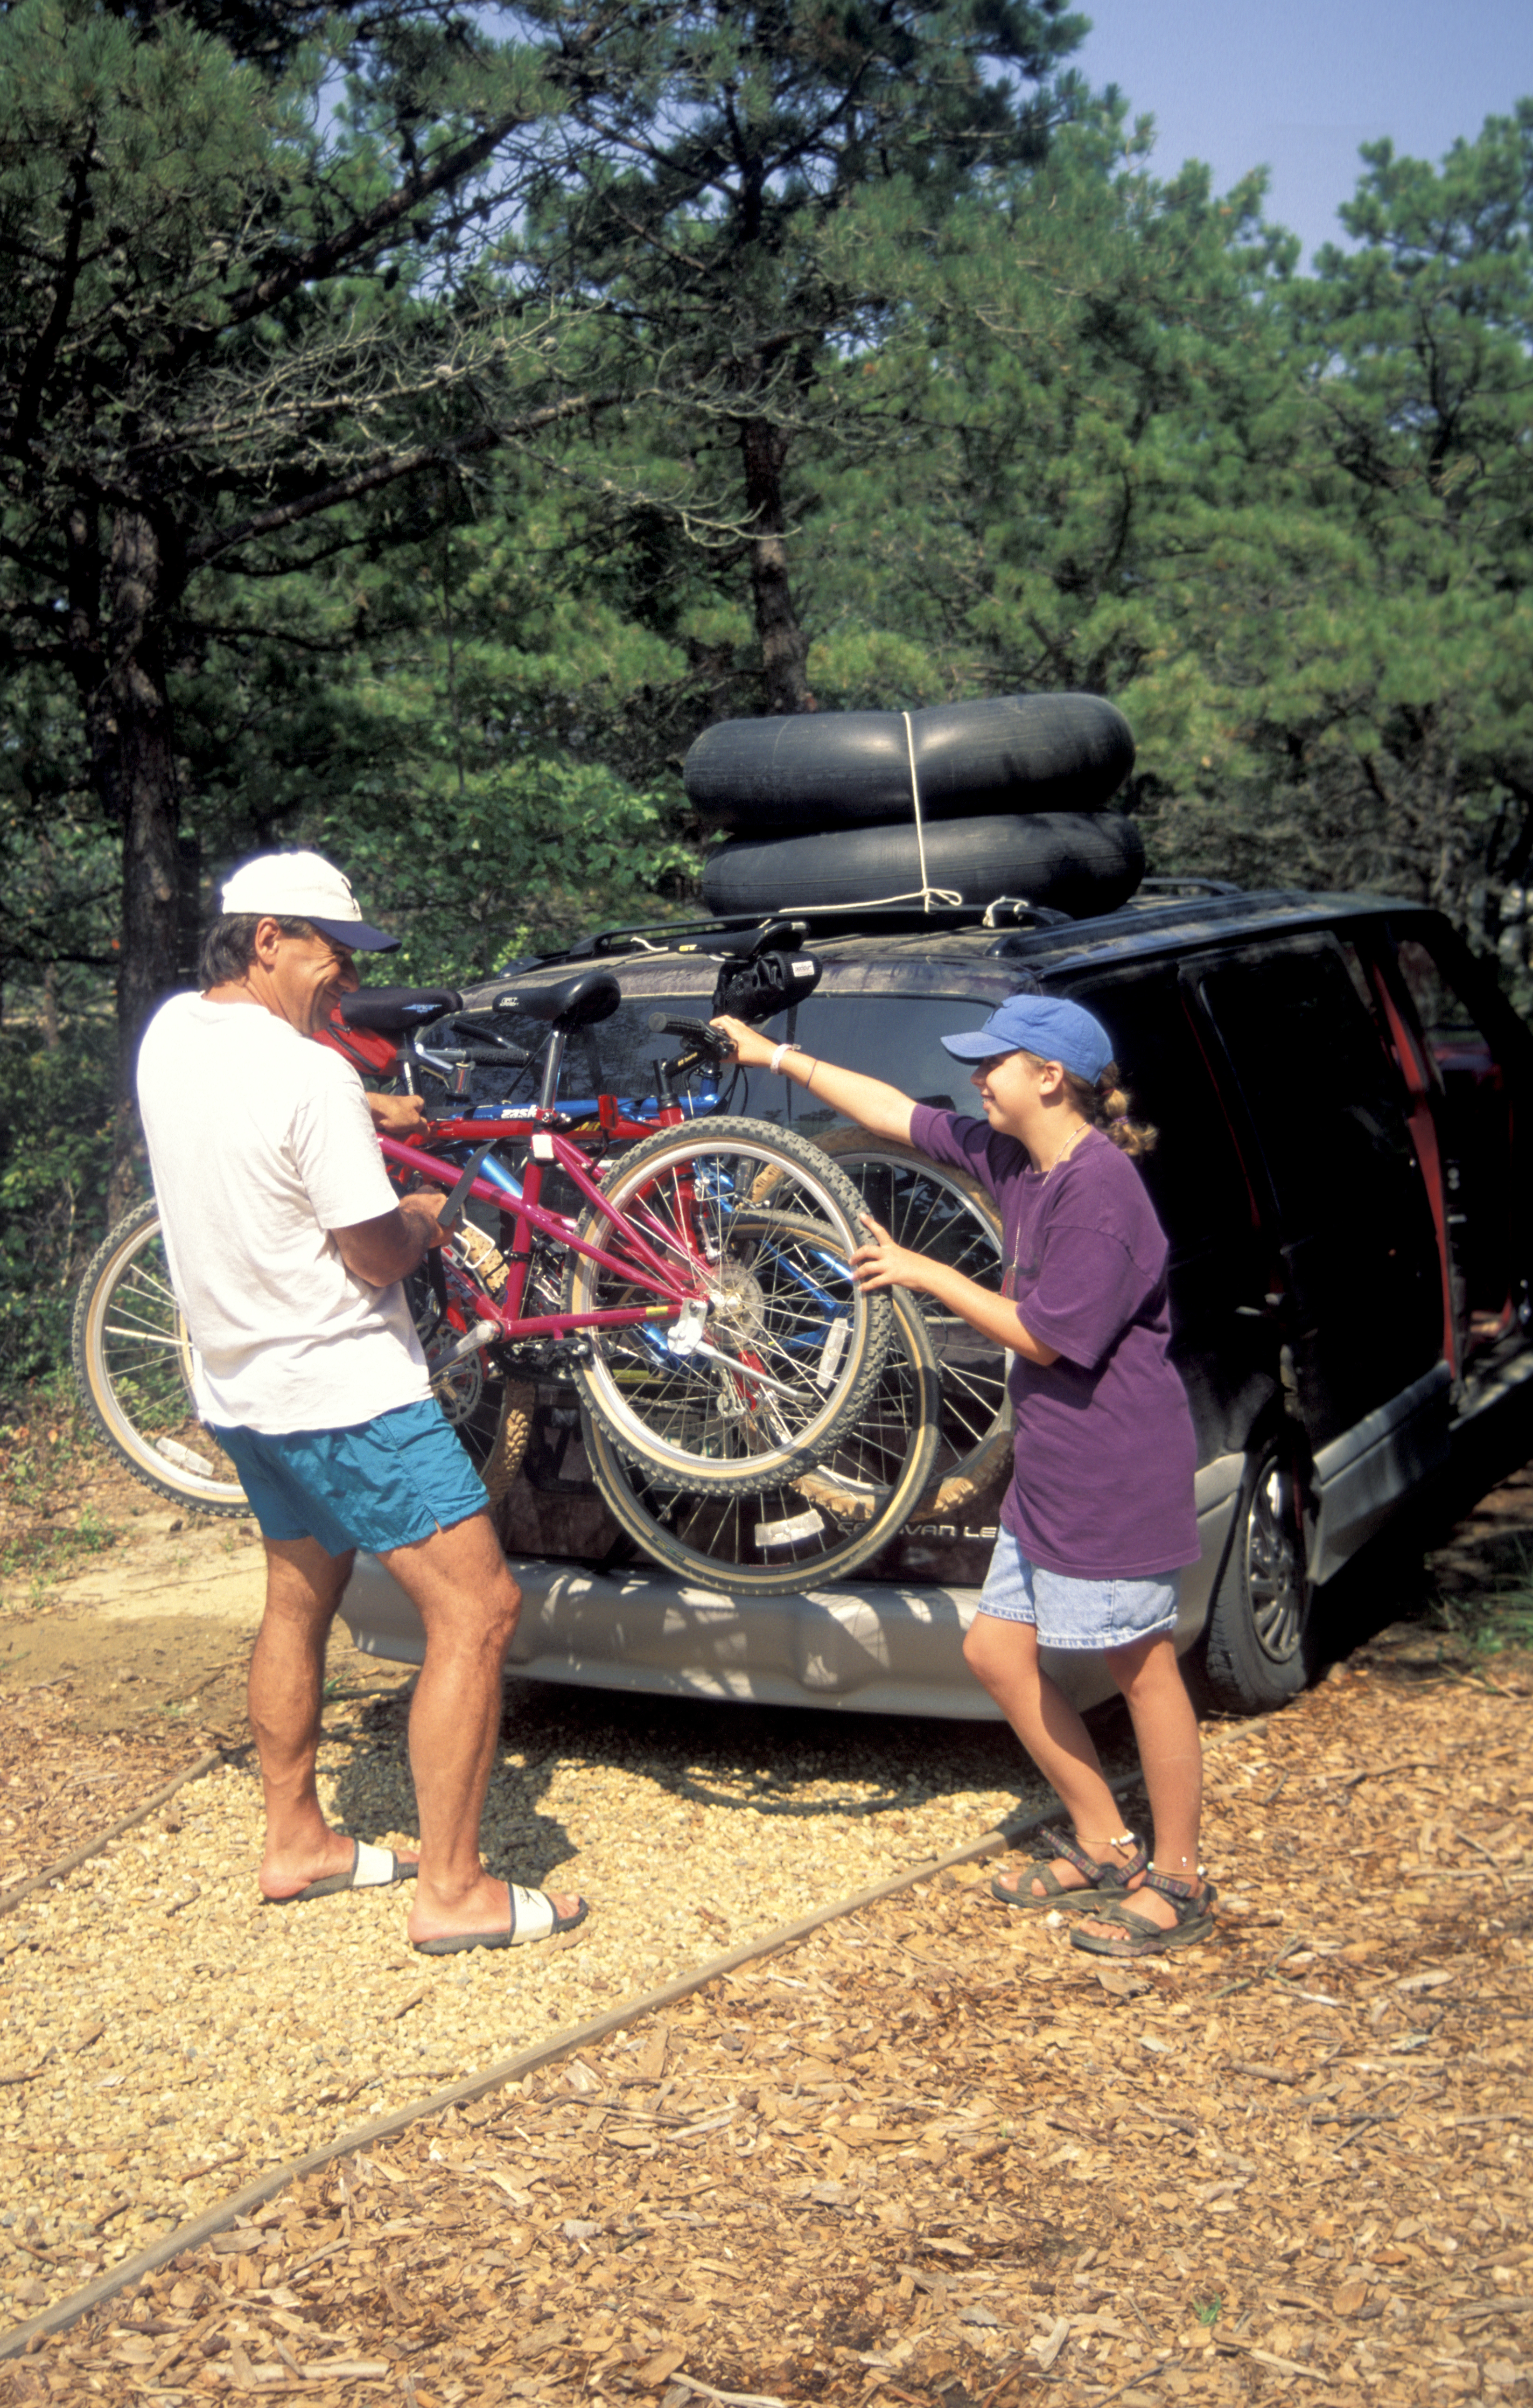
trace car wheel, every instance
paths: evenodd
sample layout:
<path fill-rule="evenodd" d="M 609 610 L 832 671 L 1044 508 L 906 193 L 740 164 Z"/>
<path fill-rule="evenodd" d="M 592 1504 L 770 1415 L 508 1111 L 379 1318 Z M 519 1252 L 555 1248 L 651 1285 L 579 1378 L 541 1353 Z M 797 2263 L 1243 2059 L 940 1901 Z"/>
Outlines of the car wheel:
<path fill-rule="evenodd" d="M 1250 1714 L 1281 1705 L 1306 1687 L 1313 1668 L 1311 1588 L 1308 1573 L 1302 1484 L 1293 1448 L 1279 1438 L 1263 1446 L 1249 1469 L 1233 1538 L 1210 1613 L 1203 1653 L 1204 1678 L 1211 1701 L 1225 1711 Z"/>

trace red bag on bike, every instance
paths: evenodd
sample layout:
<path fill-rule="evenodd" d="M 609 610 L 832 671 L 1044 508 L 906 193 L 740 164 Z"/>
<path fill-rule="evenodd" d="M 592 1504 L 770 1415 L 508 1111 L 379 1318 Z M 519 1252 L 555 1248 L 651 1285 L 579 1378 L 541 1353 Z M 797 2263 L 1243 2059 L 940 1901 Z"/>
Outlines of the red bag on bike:
<path fill-rule="evenodd" d="M 380 1032 L 349 1025 L 342 1018 L 338 1006 L 331 1014 L 325 1025 L 315 1032 L 315 1040 L 341 1054 L 363 1076 L 384 1077 L 393 1076 L 398 1067 L 398 1046 L 394 1039 Z"/>

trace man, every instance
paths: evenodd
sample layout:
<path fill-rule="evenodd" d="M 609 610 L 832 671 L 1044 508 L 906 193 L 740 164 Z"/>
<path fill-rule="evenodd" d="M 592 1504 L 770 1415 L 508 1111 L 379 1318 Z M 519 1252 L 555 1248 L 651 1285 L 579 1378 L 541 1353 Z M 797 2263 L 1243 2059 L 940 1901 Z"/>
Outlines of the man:
<path fill-rule="evenodd" d="M 442 1196 L 396 1197 L 386 1177 L 365 1096 L 356 1074 L 333 1050 L 308 1042 L 358 980 L 352 955 L 394 950 L 399 941 L 365 924 L 347 879 L 316 853 L 268 853 L 244 866 L 222 887 L 222 912 L 202 948 L 202 994 L 173 996 L 153 1017 L 139 1050 L 138 1094 L 172 1277 L 193 1341 L 196 1405 L 236 1465 L 265 1542 L 268 1591 L 248 1684 L 266 1809 L 261 1892 L 276 1904 L 417 1876 L 408 1935 L 427 1954 L 514 1944 L 574 1927 L 587 1913 L 583 1900 L 493 1881 L 479 1860 L 479 1831 L 499 1725 L 502 1664 L 521 1603 L 486 1512 L 483 1488 L 435 1403 L 401 1282 L 441 1240 Z M 360 1545 L 379 1555 L 421 1612 L 427 1643 L 409 1718 L 409 1751 L 420 1819 L 419 1864 L 332 1831 L 320 1810 L 315 1778 L 325 1642 Z"/>

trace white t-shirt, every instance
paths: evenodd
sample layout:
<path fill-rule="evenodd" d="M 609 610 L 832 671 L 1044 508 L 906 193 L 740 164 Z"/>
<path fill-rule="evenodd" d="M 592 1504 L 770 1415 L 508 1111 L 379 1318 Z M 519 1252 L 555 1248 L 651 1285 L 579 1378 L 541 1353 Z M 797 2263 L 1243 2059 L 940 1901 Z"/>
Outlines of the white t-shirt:
<path fill-rule="evenodd" d="M 146 1030 L 138 1056 L 137 1089 L 174 1288 L 193 1339 L 194 1400 L 207 1421 L 272 1434 L 352 1426 L 430 1394 L 424 1360 L 399 1282 L 376 1289 L 347 1269 L 330 1231 L 380 1217 L 395 1205 L 360 1082 L 348 1063 L 262 1007 L 180 995 L 162 1005 Z"/>

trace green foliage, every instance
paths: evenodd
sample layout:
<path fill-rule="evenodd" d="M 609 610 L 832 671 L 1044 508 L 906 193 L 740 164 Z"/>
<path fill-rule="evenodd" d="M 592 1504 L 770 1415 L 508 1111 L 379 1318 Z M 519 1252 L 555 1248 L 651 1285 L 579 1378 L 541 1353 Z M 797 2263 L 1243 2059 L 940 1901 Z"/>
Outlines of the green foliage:
<path fill-rule="evenodd" d="M 823 703 L 915 702 L 944 694 L 1078 686 L 1112 694 L 1136 725 L 1139 761 L 1129 798 L 1143 819 L 1153 867 L 1218 873 L 1250 883 L 1383 888 L 1440 905 L 1484 948 L 1495 942 L 1518 998 L 1533 996 L 1533 681 L 1527 677 L 1533 423 L 1526 350 L 1533 314 L 1533 102 L 1431 168 L 1375 146 L 1347 222 L 1365 249 L 1323 254 L 1315 279 L 1297 279 L 1295 243 L 1264 223 L 1259 179 L 1216 198 L 1199 169 L 1161 183 L 1144 172 L 1121 122 L 1083 120 L 1058 131 L 1043 164 L 959 197 L 935 229 L 922 277 L 878 352 L 843 363 L 845 382 L 887 394 L 888 445 L 845 450 L 824 475 L 795 573 L 811 596 L 809 676 Z"/>
<path fill-rule="evenodd" d="M 1456 1566 L 1451 1583 L 1440 1579 L 1432 1614 L 1440 1638 L 1441 1660 L 1482 1660 L 1508 1653 L 1533 1653 L 1533 1548 L 1526 1538 L 1514 1532 L 1494 1537 L 1477 1552 L 1479 1558 L 1468 1582 Z"/>
<path fill-rule="evenodd" d="M 66 1362 L 75 1287 L 86 1260 L 103 1235 L 104 1201 L 108 1167 L 114 1048 L 110 1023 L 101 1018 L 74 1021 L 50 1050 L 35 1025 L 0 1034 L 0 1391 Z"/>
<path fill-rule="evenodd" d="M 0 1587 L 26 1580 L 30 1602 L 41 1604 L 51 1582 L 80 1569 L 80 1559 L 111 1547 L 122 1533 L 106 1523 L 95 1502 L 78 1502 L 98 1461 L 99 1441 L 67 1369 L 57 1369 L 25 1381 L 0 1375 Z"/>
<path fill-rule="evenodd" d="M 56 1358 L 66 1279 L 100 1231 L 110 1079 L 103 1024 L 116 968 L 126 1027 L 189 966 L 220 877 L 252 849 L 318 841 L 408 939 L 396 975 L 454 982 L 613 922 L 652 919 L 695 898 L 702 842 L 676 773 L 699 727 L 745 710 L 893 706 L 1026 688 L 1095 688 L 1124 705 L 1139 740 L 1132 787 L 1154 866 L 1279 884 L 1384 886 L 1441 904 L 1533 1002 L 1533 100 L 1430 165 L 1370 145 L 1340 248 L 1300 278 L 1295 241 L 1266 222 L 1259 176 L 1220 196 L 1202 169 L 1151 176 L 1147 129 L 1066 69 L 1082 23 L 1057 0 L 897 0 L 881 9 L 674 4 L 594 15 L 560 0 L 443 14 L 428 0 L 322 12 L 303 0 L 210 0 L 124 17 L 77 0 L 25 0 L 0 14 L 0 262 L 9 303 L 0 333 L 0 973 L 7 1021 L 0 1371 Z M 121 1118 L 115 1204 L 132 1181 Z"/>
<path fill-rule="evenodd" d="M 389 956 L 389 975 L 421 982 L 480 978 L 506 962 L 563 947 L 593 925 L 665 917 L 656 889 L 696 876 L 696 854 L 666 834 L 667 796 L 632 791 L 607 767 L 529 752 L 466 778 L 460 788 L 448 774 L 421 779 L 408 803 L 420 839 L 408 849 L 399 843 L 401 795 L 396 782 L 355 789 L 343 812 L 318 831 L 320 843 L 346 864 L 370 911 L 406 939 L 399 954 Z"/>

